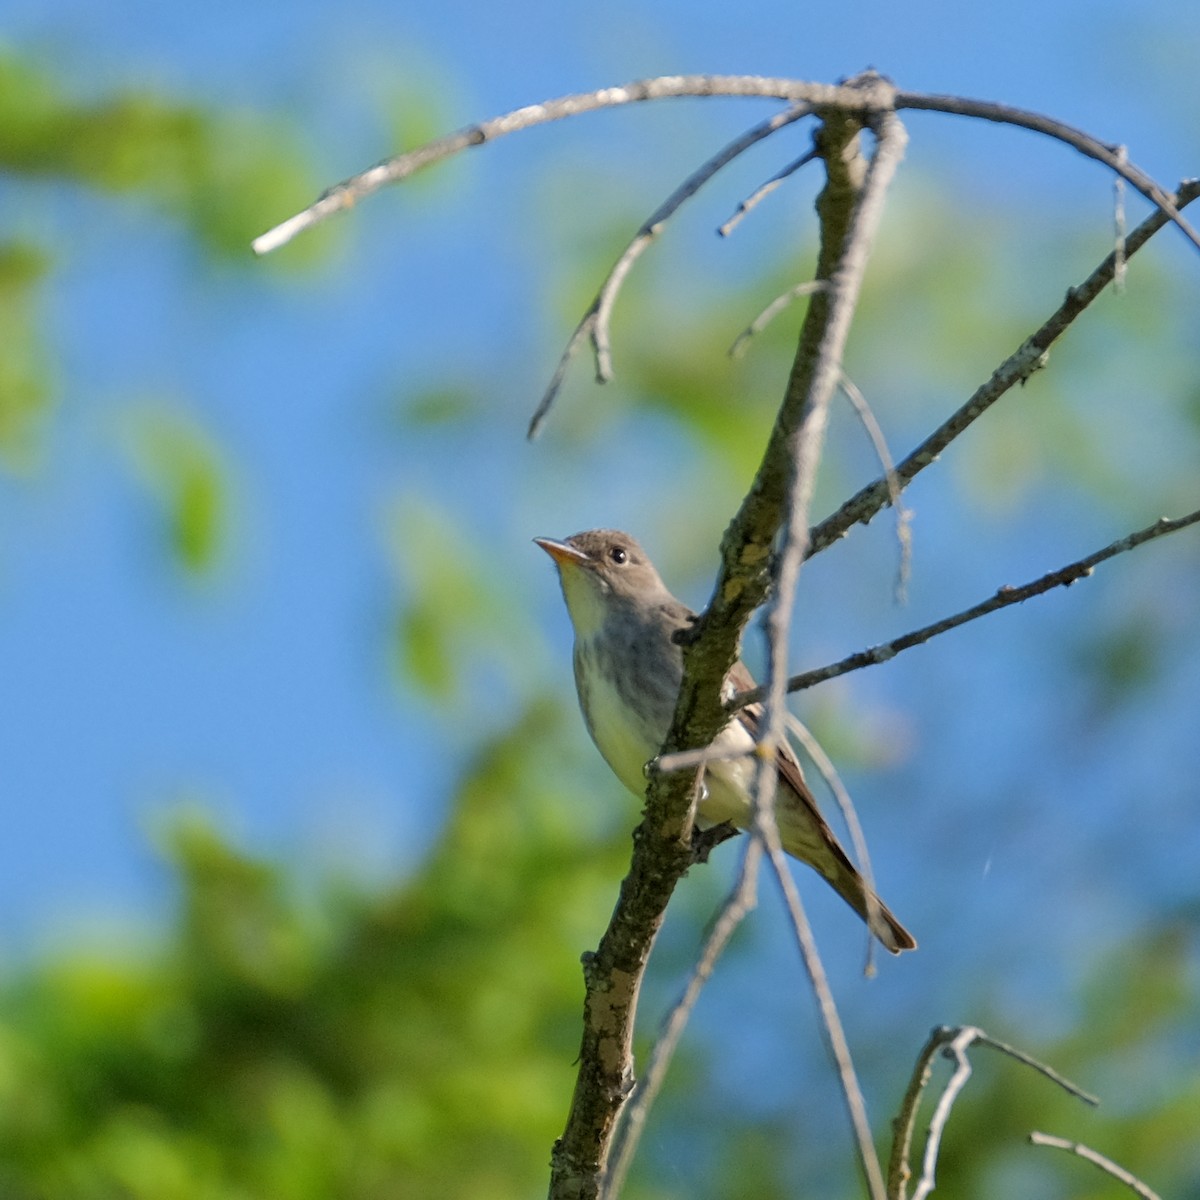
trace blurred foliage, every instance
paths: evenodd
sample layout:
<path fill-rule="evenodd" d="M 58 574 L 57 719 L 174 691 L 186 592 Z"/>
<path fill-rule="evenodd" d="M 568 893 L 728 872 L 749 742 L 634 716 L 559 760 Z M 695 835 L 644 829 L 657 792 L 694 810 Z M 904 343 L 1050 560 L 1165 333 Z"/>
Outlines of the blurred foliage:
<path fill-rule="evenodd" d="M 529 625 L 506 588 L 507 569 L 496 561 L 495 550 L 479 540 L 431 498 L 409 494 L 395 499 L 386 515 L 385 539 L 399 591 L 392 624 L 391 657 L 397 680 L 420 691 L 427 700 L 463 705 L 472 698 L 464 694 L 486 677 L 490 667 L 500 667 L 506 679 L 520 680 L 536 650 Z"/>
<path fill-rule="evenodd" d="M 247 244 L 292 204 L 296 195 L 315 190 L 289 125 L 225 113 L 217 115 L 200 107 L 168 101 L 148 90 L 133 90 L 92 100 L 73 98 L 67 84 L 42 67 L 9 50 L 0 52 L 0 170 L 17 175 L 72 181 L 101 190 L 145 195 L 170 214 L 184 220 L 209 249 L 248 260 Z"/>
<path fill-rule="evenodd" d="M 5 332 L 0 345 L 0 463 L 12 471 L 27 471 L 35 464 L 40 443 L 41 428 L 50 409 L 53 392 L 39 325 L 40 285 L 48 265 L 46 255 L 35 246 L 25 242 L 0 242 L 0 327 Z"/>
<path fill-rule="evenodd" d="M 597 847 L 580 834 L 552 747 L 562 734 L 560 707 L 538 702 L 478 754 L 466 771 L 444 840 L 415 877 L 391 891 L 367 895 L 351 881 L 330 882 L 317 899 L 302 897 L 275 866 L 235 851 L 197 814 L 180 816 L 168 839 L 181 893 L 173 932 L 158 952 L 135 962 L 68 954 L 7 985 L 0 1000 L 0 1194 L 7 1200 L 227 1197 L 302 1200 L 312 1197 L 522 1197 L 539 1192 L 572 1081 L 582 990 L 578 951 L 598 935 L 627 844 Z"/>
<path fill-rule="evenodd" d="M 250 264 L 249 242 L 292 206 L 296 196 L 316 192 L 310 167 L 299 150 L 292 126 L 284 122 L 175 102 L 144 88 L 86 100 L 72 95 L 69 81 L 10 48 L 0 47 L 0 176 L 9 184 L 35 185 L 44 181 L 139 197 L 184 224 L 206 253 Z M 0 244 L 0 457 L 9 471 L 26 473 L 37 464 L 47 417 L 57 397 L 52 349 L 43 337 L 39 289 L 72 239 L 54 226 L 54 205 L 39 202 L 37 222 L 28 239 Z M 191 489 L 177 510 L 176 543 L 189 570 L 205 564 L 211 545 L 215 495 L 205 491 L 205 481 L 194 471 L 180 489 Z M 325 241 L 320 233 L 286 258 L 293 268 L 313 261 Z"/>
<path fill-rule="evenodd" d="M 0 1194 L 7 1200 L 311 1200 L 421 1196 L 491 1200 L 539 1194 L 572 1083 L 581 991 L 577 949 L 595 942 L 627 844 L 591 845 L 570 816 L 569 767 L 554 765 L 564 717 L 556 704 L 537 703 L 477 755 L 463 779 L 443 841 L 416 876 L 394 889 L 368 895 L 351 881 L 331 881 L 308 898 L 275 866 L 235 850 L 197 813 L 181 813 L 167 838 L 181 893 L 172 932 L 157 951 L 137 959 L 62 954 L 0 990 Z M 1200 1075 L 1193 1020 L 1200 993 L 1183 922 L 1115 949 L 1079 998 L 1078 1033 L 1035 1049 L 1038 1056 L 1104 1095 L 1105 1106 L 1094 1113 L 1031 1072 L 983 1048 L 972 1051 L 975 1074 L 950 1119 L 939 1169 L 939 1191 L 969 1199 L 1019 1194 L 1001 1186 L 1015 1161 L 1035 1163 L 1040 1196 L 1119 1196 L 1084 1164 L 1023 1145 L 1031 1127 L 1082 1140 L 1144 1176 L 1164 1194 L 1186 1195 L 1200 1180 L 1200 1149 L 1194 1137 Z M 778 1114 L 749 1120 L 729 1110 L 719 1092 L 694 1079 L 681 1098 L 701 1160 L 711 1163 L 711 1196 L 768 1200 L 795 1195 L 797 1161 L 822 1156 Z M 695 1195 L 674 1164 L 678 1139 L 649 1139 L 628 1194 L 658 1200 Z M 1108 1095 L 1105 1080 L 1131 1077 L 1145 1080 L 1137 1096 Z M 675 1074 L 689 1075 L 687 1051 Z"/>
<path fill-rule="evenodd" d="M 173 560 L 194 576 L 214 568 L 226 547 L 228 531 L 229 473 L 216 444 L 190 417 L 172 406 L 159 404 L 139 407 L 127 416 L 125 434 L 129 453 L 136 471 L 156 503 L 166 546 Z"/>

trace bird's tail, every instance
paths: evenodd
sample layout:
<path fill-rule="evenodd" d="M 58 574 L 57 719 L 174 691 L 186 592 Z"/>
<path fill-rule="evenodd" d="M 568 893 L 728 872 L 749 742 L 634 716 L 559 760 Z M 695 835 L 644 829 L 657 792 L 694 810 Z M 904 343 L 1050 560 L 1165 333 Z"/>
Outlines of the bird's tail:
<path fill-rule="evenodd" d="M 865 922 L 873 935 L 893 954 L 917 948 L 917 941 L 876 894 L 868 888 L 859 872 L 848 862 L 837 862 L 835 871 L 825 875 L 831 885 Z"/>
<path fill-rule="evenodd" d="M 916 948 L 917 942 L 877 895 L 870 889 L 810 800 L 803 808 L 794 805 L 777 807 L 778 825 L 783 848 L 790 855 L 813 866 L 864 921 L 873 935 L 893 954 Z"/>

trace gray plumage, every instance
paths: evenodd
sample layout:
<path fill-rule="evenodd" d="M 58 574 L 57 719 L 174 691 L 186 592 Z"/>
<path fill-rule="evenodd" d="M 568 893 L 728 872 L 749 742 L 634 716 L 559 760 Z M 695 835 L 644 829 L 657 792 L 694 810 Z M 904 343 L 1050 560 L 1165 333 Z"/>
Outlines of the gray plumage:
<path fill-rule="evenodd" d="M 577 693 L 590 736 L 617 777 L 634 795 L 645 796 L 645 764 L 657 755 L 668 733 L 682 680 L 682 650 L 672 636 L 691 623 L 695 614 L 671 595 L 638 542 L 628 534 L 610 530 L 590 530 L 562 540 L 534 539 L 555 561 L 575 633 L 574 664 Z M 790 745 L 777 755 L 778 782 L 775 811 L 784 851 L 815 868 L 867 923 L 872 932 L 893 954 L 916 946 L 915 940 L 864 882 L 818 810 Z M 753 756 L 708 765 L 696 817 L 706 826 L 728 821 L 745 830 L 752 822 Z M 734 751 L 751 748 L 761 715 L 761 705 L 744 708 L 715 740 L 715 749 Z M 753 680 L 740 661 L 730 673 L 729 683 L 739 691 L 753 687 Z"/>

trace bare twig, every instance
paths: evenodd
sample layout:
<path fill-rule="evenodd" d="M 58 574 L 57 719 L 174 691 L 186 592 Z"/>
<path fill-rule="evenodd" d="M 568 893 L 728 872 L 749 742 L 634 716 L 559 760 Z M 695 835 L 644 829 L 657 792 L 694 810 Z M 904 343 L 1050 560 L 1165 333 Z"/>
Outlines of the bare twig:
<path fill-rule="evenodd" d="M 937 1103 L 928 1129 L 921 1176 L 912 1200 L 923 1200 L 936 1188 L 935 1175 L 941 1139 L 953 1105 L 972 1073 L 965 1051 L 975 1042 L 993 1048 L 1040 1073 L 1070 1094 L 1093 1106 L 1099 1101 L 1044 1063 L 972 1026 L 953 1027 L 936 1027 L 920 1053 L 894 1125 L 895 1131 L 888 1173 L 888 1200 L 907 1200 L 913 1135 L 922 1097 L 931 1077 L 934 1057 L 940 1052 L 958 1064 Z"/>
<path fill-rule="evenodd" d="M 848 656 L 838 662 L 793 676 L 788 681 L 787 690 L 791 692 L 803 690 L 852 671 L 888 661 L 903 651 L 978 618 L 1059 587 L 1066 587 L 1090 575 L 1096 565 L 1154 539 L 1186 528 L 1200 521 L 1200 509 L 1177 519 L 1161 518 L 1151 525 L 1128 535 L 1085 557 L 1019 587 L 1001 587 L 992 597 L 958 613 L 886 642 Z M 726 705 L 732 710 L 762 701 L 768 693 L 764 686 L 735 695 Z"/>
<path fill-rule="evenodd" d="M 932 1075 L 933 1063 L 938 1052 L 956 1032 L 946 1027 L 936 1027 L 920 1052 L 900 1107 L 899 1114 L 893 1123 L 894 1134 L 888 1170 L 887 1193 L 889 1200 L 907 1200 L 907 1190 L 911 1175 L 911 1154 L 913 1135 L 922 1097 Z"/>
<path fill-rule="evenodd" d="M 1102 1154 L 1081 1143 L 1036 1131 L 1029 1133 L 1029 1140 L 1031 1144 L 1063 1149 L 1097 1166 L 1108 1175 L 1122 1183 L 1144 1200 L 1160 1200 L 1160 1196 L 1141 1180 Z"/>
<path fill-rule="evenodd" d="M 667 773 L 684 770 L 688 770 L 718 762 L 728 762 L 747 757 L 752 752 L 748 750 L 719 750 L 712 746 L 704 748 L 661 755 L 647 764 L 647 771 L 655 773 Z"/>
<path fill-rule="evenodd" d="M 1045 115 L 998 103 L 951 96 L 914 93 L 898 91 L 895 98 L 896 110 L 914 109 L 966 116 L 1025 128 L 1063 142 L 1086 156 L 1106 165 L 1140 192 L 1167 216 L 1196 247 L 1200 249 L 1200 236 L 1181 215 L 1175 199 L 1143 171 L 1130 163 L 1123 147 L 1105 144 L 1089 134 Z"/>
<path fill-rule="evenodd" d="M 1113 184 L 1114 214 L 1114 290 L 1119 293 L 1124 290 L 1126 270 L 1125 240 L 1126 236 L 1125 179 L 1119 174 L 1114 177 Z M 1117 146 L 1117 153 L 1123 161 L 1128 154 L 1125 145 Z"/>
<path fill-rule="evenodd" d="M 890 504 L 896 516 L 896 537 L 900 552 L 895 588 L 896 603 L 905 603 L 911 568 L 912 540 L 911 522 L 912 512 L 901 503 L 901 488 L 883 431 L 864 395 L 848 376 L 843 372 L 839 381 L 842 392 L 847 398 L 868 435 L 883 470 Z"/>
<path fill-rule="evenodd" d="M 399 182 L 430 165 L 506 135 L 582 113 L 651 100 L 713 96 L 773 99 L 863 114 L 891 106 L 895 88 L 879 76 L 870 88 L 813 84 L 790 79 L 753 76 L 683 75 L 658 77 L 528 105 L 441 137 L 406 153 L 390 157 L 326 190 L 312 205 L 258 237 L 251 245 L 257 255 L 269 253 L 336 213 L 353 207 L 357 202 L 388 184 Z"/>
<path fill-rule="evenodd" d="M 736 883 L 719 912 L 683 993 L 668 1015 L 645 1070 L 623 1111 L 620 1129 L 613 1153 L 613 1165 L 605 1182 L 603 1194 L 605 1200 L 617 1200 L 638 1145 L 650 1107 L 656 1098 L 702 988 L 711 976 L 717 962 L 738 926 L 755 907 L 762 846 L 758 839 L 751 838 L 748 842 Z"/>
<path fill-rule="evenodd" d="M 827 286 L 826 281 L 817 280 L 798 284 L 776 298 L 759 313 L 754 319 L 738 336 L 730 347 L 728 353 L 731 358 L 741 358 L 748 348 L 750 341 L 766 327 L 771 321 L 797 298 L 823 291 Z"/>
<path fill-rule="evenodd" d="M 746 215 L 790 176 L 817 157 L 817 152 L 815 146 L 783 168 L 759 187 L 756 191 L 739 203 L 737 209 L 718 229 L 719 236 L 728 237 Z"/>
<path fill-rule="evenodd" d="M 864 973 L 869 977 L 874 975 L 875 938 L 870 932 L 870 925 L 880 909 L 867 842 L 852 798 L 833 762 L 817 739 L 805 724 L 789 712 L 788 729 L 797 739 L 823 779 L 838 806 L 850 837 L 857 866 L 866 884 L 865 901 L 868 917 L 866 924 L 866 951 Z"/>
<path fill-rule="evenodd" d="M 1032 1069 L 1075 1098 L 1092 1107 L 1098 1107 L 1100 1102 L 1098 1097 L 1085 1091 L 1047 1064 L 1008 1044 L 986 1034 L 981 1030 L 976 1030 L 976 1041 L 997 1051 Z"/>
<path fill-rule="evenodd" d="M 957 1065 L 936 1106 L 930 1122 L 922 1165 L 922 1173 L 913 1196 L 913 1200 L 923 1200 L 934 1190 L 936 1169 L 941 1140 L 953 1105 L 971 1075 L 971 1067 L 965 1053 L 966 1049 L 982 1031 L 972 1027 L 966 1027 L 957 1031 L 944 1046 L 943 1053 L 948 1057 L 952 1057 Z"/>
<path fill-rule="evenodd" d="M 1065 299 L 1055 312 L 995 370 L 989 380 L 896 467 L 896 476 L 902 486 L 907 486 L 924 468 L 934 463 L 945 449 L 1016 383 L 1023 382 L 1044 362 L 1049 348 L 1113 280 L 1116 269 L 1116 253 L 1111 254 L 1079 285 L 1068 290 Z M 810 531 L 809 557 L 839 540 L 854 524 L 867 524 L 889 499 L 887 480 L 881 477 L 859 491 Z M 1168 222 L 1163 211 L 1155 211 L 1136 227 L 1125 242 L 1124 259 L 1130 258 Z M 1174 202 L 1181 209 L 1200 197 L 1200 178 L 1182 181 Z"/>
<path fill-rule="evenodd" d="M 597 382 L 604 383 L 612 378 L 611 348 L 609 331 L 613 306 L 621 285 L 636 261 L 658 235 L 666 221 L 711 178 L 737 156 L 772 134 L 811 113 L 811 105 L 799 104 L 777 114 L 753 127 L 724 147 L 687 178 L 644 222 L 611 269 L 594 299 L 575 329 L 529 424 L 527 437 L 533 439 L 539 431 L 560 389 L 569 363 L 586 338 L 591 338 L 595 353 Z"/>

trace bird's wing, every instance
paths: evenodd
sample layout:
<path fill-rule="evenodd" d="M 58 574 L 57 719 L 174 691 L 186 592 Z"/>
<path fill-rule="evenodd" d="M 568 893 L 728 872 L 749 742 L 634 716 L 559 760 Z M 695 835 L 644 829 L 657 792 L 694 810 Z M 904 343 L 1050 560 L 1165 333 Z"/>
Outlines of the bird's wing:
<path fill-rule="evenodd" d="M 795 856 L 804 858 L 829 878 L 832 874 L 827 865 L 827 855 L 831 855 L 841 867 L 856 871 L 831 828 L 821 813 L 814 797 L 805 780 L 800 763 L 790 743 L 785 739 L 776 752 L 776 765 L 782 792 L 776 801 L 781 826 L 786 824 L 793 839 L 799 837 L 805 842 L 806 853 L 797 853 L 800 847 L 788 851 Z M 739 715 L 747 730 L 757 739 L 764 714 L 763 705 L 755 703 L 742 708 Z M 757 685 L 745 665 L 739 660 L 730 671 L 728 680 L 737 691 L 751 690 Z"/>

